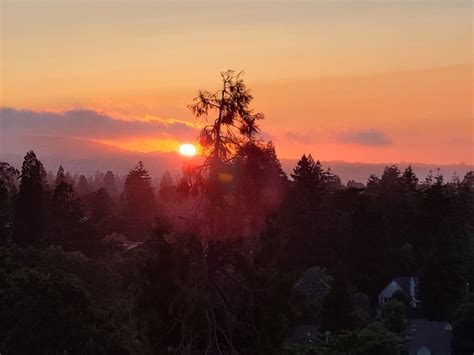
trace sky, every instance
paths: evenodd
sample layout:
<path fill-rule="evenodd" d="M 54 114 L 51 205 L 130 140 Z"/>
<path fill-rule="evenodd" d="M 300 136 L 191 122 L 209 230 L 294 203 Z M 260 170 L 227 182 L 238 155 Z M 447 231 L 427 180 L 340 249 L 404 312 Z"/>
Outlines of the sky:
<path fill-rule="evenodd" d="M 227 69 L 242 70 L 255 98 L 252 106 L 267 117 L 261 124 L 262 137 L 275 143 L 278 155 L 283 158 L 296 158 L 307 152 L 319 159 L 370 162 L 474 163 L 472 18 L 474 13 L 472 2 L 451 0 L 309 1 L 110 1 L 41 0 L 18 1 L 1 0 L 0 95 L 0 135 L 46 135 L 90 139 L 122 148 L 140 151 L 173 151 L 183 142 L 195 142 L 200 125 L 186 107 L 200 89 L 217 90 L 219 86 L 219 72 Z"/>

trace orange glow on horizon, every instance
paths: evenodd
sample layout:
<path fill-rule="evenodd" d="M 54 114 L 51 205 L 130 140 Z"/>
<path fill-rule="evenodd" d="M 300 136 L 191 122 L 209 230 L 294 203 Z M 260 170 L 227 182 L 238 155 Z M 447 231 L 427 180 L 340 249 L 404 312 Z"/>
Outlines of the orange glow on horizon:
<path fill-rule="evenodd" d="M 340 160 L 365 163 L 410 161 L 438 164 L 459 163 L 474 164 L 473 139 L 473 103 L 472 6 L 470 2 L 354 1 L 331 2 L 321 1 L 298 3 L 283 0 L 276 5 L 270 2 L 223 3 L 217 6 L 211 2 L 190 2 L 185 6 L 172 2 L 143 2 L 138 6 L 131 2 L 78 2 L 60 0 L 52 2 L 31 2 L 9 1 L 2 5 L 2 76 L 0 82 L 0 107 L 35 111 L 30 114 L 20 114 L 26 121 L 15 120 L 10 130 L 18 130 L 18 136 L 33 134 L 91 140 L 128 151 L 176 153 L 183 142 L 197 143 L 200 129 L 205 122 L 198 121 L 187 107 L 200 89 L 213 91 L 219 89 L 219 71 L 227 69 L 244 70 L 244 79 L 254 97 L 252 108 L 265 114 L 266 119 L 259 123 L 264 141 L 273 141 L 280 159 L 298 159 L 304 152 L 324 161 Z M 89 120 L 85 128 L 61 125 L 38 132 L 26 122 L 49 112 L 60 113 L 79 109 L 88 110 L 122 121 L 140 121 L 144 129 L 98 130 Z M 226 18 L 226 32 L 221 32 L 222 18 Z M 7 136 L 0 121 L 0 139 Z M 195 143 L 198 156 L 204 153 L 201 147 Z M 205 19 L 194 16 L 198 10 L 205 15 Z M 146 123 L 156 128 L 148 130 Z"/>
<path fill-rule="evenodd" d="M 159 152 L 168 153 L 178 152 L 182 155 L 191 156 L 199 155 L 201 151 L 200 145 L 188 143 L 183 144 L 182 140 L 170 138 L 150 138 L 146 139 L 136 138 L 131 139 L 121 140 L 94 140 L 97 142 L 113 147 L 130 151 L 145 153 Z M 183 148 L 187 153 L 182 152 Z M 191 146 L 193 150 L 191 153 Z"/>

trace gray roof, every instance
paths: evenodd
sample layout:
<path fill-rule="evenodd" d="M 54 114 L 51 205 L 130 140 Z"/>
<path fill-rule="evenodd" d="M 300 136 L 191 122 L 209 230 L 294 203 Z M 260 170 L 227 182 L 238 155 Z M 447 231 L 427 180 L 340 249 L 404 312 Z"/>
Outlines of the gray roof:
<path fill-rule="evenodd" d="M 402 289 L 406 294 L 408 296 L 410 296 L 410 281 L 412 277 L 404 276 L 406 277 L 398 277 L 394 279 L 397 283 Z"/>
<path fill-rule="evenodd" d="M 449 323 L 441 322 L 436 322 L 424 320 L 409 320 L 406 332 L 408 341 L 406 347 L 409 355 L 416 355 L 417 351 L 424 346 L 431 350 L 432 354 L 441 355 L 451 355 L 451 348 L 452 328 Z"/>

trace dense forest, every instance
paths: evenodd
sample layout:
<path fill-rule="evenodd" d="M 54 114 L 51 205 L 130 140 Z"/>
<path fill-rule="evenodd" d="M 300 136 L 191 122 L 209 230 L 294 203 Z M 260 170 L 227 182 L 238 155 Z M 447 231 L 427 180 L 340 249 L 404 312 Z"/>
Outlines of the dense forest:
<path fill-rule="evenodd" d="M 474 350 L 474 275 L 474 173 L 446 178 L 437 172 L 418 178 L 410 167 L 387 166 L 382 176 L 370 176 L 365 185 L 353 182 L 343 185 L 339 178 L 310 155 L 303 155 L 288 177 L 282 169 L 272 143 L 259 140 L 257 124 L 264 116 L 251 110 L 252 97 L 241 77 L 230 71 L 222 74 L 222 89 L 215 93 L 201 91 L 189 109 L 205 123 L 200 139 L 204 159 L 197 164 L 185 166 L 178 177 L 166 172 L 161 179 L 152 179 L 141 161 L 123 178 L 110 171 L 89 176 L 68 173 L 60 166 L 55 174 L 47 172 L 33 151 L 27 152 L 20 171 L 4 162 L 0 163 L 0 346 L 1 354 L 399 354 L 404 347 L 409 306 L 403 293 L 378 308 L 377 295 L 392 278 L 414 275 L 419 281 L 419 317 L 453 324 L 452 348 L 454 354 L 471 354 Z M 295 344 L 290 338 L 293 328 L 303 325 L 315 325 L 320 331 L 323 339 L 308 345 Z"/>

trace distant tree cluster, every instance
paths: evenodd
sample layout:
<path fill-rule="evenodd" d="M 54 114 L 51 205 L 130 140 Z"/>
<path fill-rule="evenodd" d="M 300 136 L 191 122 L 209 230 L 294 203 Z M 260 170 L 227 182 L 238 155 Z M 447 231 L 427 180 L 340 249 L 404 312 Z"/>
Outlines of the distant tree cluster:
<path fill-rule="evenodd" d="M 196 116 L 208 119 L 201 136 L 206 155 L 202 166 L 187 167 L 178 179 L 169 173 L 154 182 L 141 161 L 123 179 L 110 171 L 89 177 L 67 173 L 61 165 L 56 175 L 47 172 L 32 150 L 27 153 L 20 171 L 1 161 L 0 167 L 0 352 L 7 354 L 279 354 L 398 354 L 405 339 L 407 299 L 399 293 L 376 314 L 375 307 L 378 292 L 392 279 L 401 275 L 415 275 L 420 281 L 420 299 L 425 318 L 453 323 L 453 349 L 460 354 L 474 352 L 472 333 L 474 318 L 472 288 L 474 281 L 474 172 L 448 182 L 438 172 L 420 180 L 410 167 L 387 166 L 381 177 L 369 176 L 366 186 L 353 181 L 344 186 L 339 178 L 310 155 L 302 155 L 289 179 L 283 171 L 272 143 L 259 140 L 257 123 L 264 115 L 251 111 L 252 96 L 241 76 L 230 71 L 222 74 L 223 86 L 217 93 L 201 92 L 191 107 Z M 293 327 L 313 324 L 321 330 L 321 341 L 300 348 L 287 340 Z"/>

